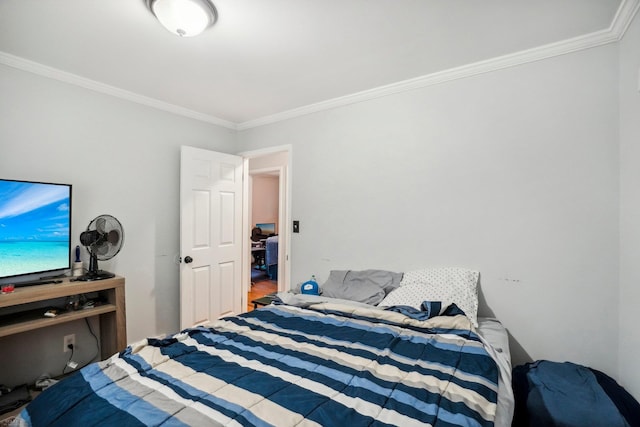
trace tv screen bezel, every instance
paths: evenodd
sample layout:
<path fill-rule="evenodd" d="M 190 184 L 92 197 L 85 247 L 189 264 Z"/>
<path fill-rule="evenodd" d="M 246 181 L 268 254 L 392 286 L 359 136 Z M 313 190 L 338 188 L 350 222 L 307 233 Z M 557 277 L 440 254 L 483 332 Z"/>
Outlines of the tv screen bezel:
<path fill-rule="evenodd" d="M 39 270 L 16 274 L 4 275 L 0 271 L 0 282 L 12 281 L 15 279 L 19 279 L 23 278 L 27 280 L 32 276 L 47 273 L 69 270 L 71 268 L 72 232 L 72 217 L 73 195 L 73 184 L 54 182 L 30 180 L 0 178 L 0 181 L 7 182 L 12 182 L 30 184 L 34 184 L 51 185 L 67 187 L 69 196 L 68 223 L 68 229 L 69 231 L 67 241 L 68 256 L 66 266 L 57 267 L 52 269 Z"/>

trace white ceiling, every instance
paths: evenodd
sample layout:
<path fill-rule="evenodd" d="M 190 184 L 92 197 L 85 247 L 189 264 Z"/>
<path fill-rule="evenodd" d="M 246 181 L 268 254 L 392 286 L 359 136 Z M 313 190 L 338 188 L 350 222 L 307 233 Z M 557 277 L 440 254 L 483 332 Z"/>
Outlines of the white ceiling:
<path fill-rule="evenodd" d="M 101 84 L 111 91 L 172 107 L 212 121 L 235 127 L 306 107 L 490 59 L 554 43 L 601 33 L 611 28 L 619 8 L 631 4 L 636 13 L 638 0 L 222 0 L 214 0 L 219 16 L 217 23 L 200 36 L 182 39 L 166 31 L 148 10 L 144 0 L 0 0 L 0 63 L 31 69 L 65 80 L 96 87 Z"/>

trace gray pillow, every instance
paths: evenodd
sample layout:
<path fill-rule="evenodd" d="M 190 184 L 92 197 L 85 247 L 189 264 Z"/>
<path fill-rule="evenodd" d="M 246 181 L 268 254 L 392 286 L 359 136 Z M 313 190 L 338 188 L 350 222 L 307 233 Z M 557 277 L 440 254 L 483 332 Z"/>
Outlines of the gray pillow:
<path fill-rule="evenodd" d="M 381 270 L 366 270 L 362 271 L 340 270 L 332 270 L 327 280 L 322 286 L 322 295 L 327 297 L 344 299 L 361 302 L 373 305 L 380 303 L 390 291 L 398 287 L 402 277 L 402 273 L 397 273 Z"/>

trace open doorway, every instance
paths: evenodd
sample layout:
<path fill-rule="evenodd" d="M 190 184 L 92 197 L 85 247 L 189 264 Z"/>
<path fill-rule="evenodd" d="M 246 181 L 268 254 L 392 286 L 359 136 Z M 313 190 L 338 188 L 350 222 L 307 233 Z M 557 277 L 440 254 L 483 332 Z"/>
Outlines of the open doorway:
<path fill-rule="evenodd" d="M 251 302 L 278 291 L 278 275 L 279 229 L 282 225 L 279 220 L 280 200 L 279 194 L 280 182 L 280 168 L 274 169 L 267 170 L 249 171 L 250 214 L 251 240 L 251 284 L 249 288 L 248 304 L 247 310 L 251 310 L 255 304 Z"/>
<path fill-rule="evenodd" d="M 241 154 L 245 159 L 245 210 L 244 232 L 248 244 L 245 253 L 246 265 L 250 266 L 245 281 L 246 308 L 248 312 L 257 305 L 252 302 L 266 295 L 289 288 L 289 258 L 290 236 L 288 224 L 290 223 L 289 183 L 290 147 L 280 147 Z"/>

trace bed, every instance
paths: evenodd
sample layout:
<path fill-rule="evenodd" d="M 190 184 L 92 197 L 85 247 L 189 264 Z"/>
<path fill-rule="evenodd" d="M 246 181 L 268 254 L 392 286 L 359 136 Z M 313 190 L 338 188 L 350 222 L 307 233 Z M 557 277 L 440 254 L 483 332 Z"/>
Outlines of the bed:
<path fill-rule="evenodd" d="M 429 311 L 411 309 L 411 305 L 377 306 L 344 299 L 284 293 L 278 295 L 274 304 L 245 314 L 220 319 L 204 327 L 191 328 L 164 339 L 146 339 L 105 361 L 90 365 L 40 394 L 14 421 L 13 426 L 161 425 L 165 426 L 244 425 L 305 426 L 464 425 L 477 426 L 510 425 L 512 402 L 510 389 L 510 364 L 505 329 L 495 320 L 471 318 L 454 304 Z"/>

